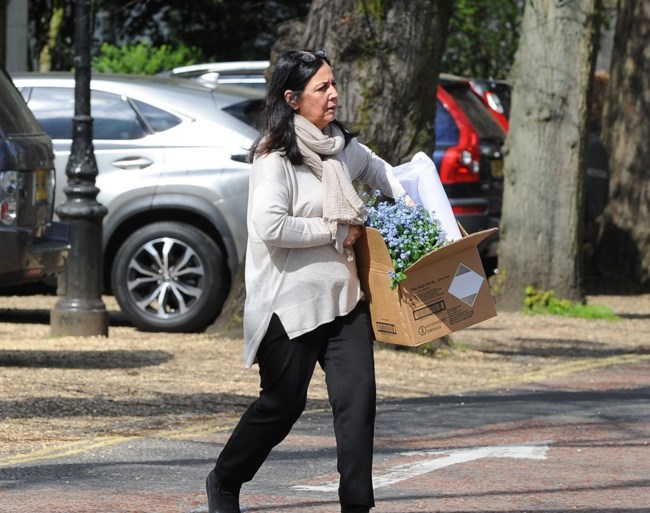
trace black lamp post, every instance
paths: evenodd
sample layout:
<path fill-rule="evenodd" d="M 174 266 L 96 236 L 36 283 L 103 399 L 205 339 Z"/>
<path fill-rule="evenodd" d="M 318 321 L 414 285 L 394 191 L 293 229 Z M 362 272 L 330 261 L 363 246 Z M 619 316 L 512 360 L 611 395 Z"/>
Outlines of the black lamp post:
<path fill-rule="evenodd" d="M 95 199 L 99 190 L 94 184 L 98 172 L 92 143 L 93 133 L 90 112 L 90 62 L 91 0 L 75 0 L 75 114 L 73 120 L 73 138 L 70 157 L 66 169 L 68 182 L 64 189 L 67 200 L 55 209 L 61 220 L 69 223 L 71 249 L 67 259 L 64 277 L 64 296 L 58 300 L 51 312 L 50 325 L 52 335 L 90 336 L 95 335 L 108 336 L 108 313 L 101 298 L 102 284 L 102 220 L 108 210 Z"/>

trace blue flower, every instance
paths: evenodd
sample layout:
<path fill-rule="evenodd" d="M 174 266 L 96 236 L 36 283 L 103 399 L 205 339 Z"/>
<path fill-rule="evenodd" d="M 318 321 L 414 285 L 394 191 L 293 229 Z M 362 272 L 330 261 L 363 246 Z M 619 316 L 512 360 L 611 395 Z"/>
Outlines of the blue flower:
<path fill-rule="evenodd" d="M 441 227 L 439 222 L 430 215 L 429 211 L 420 205 L 412 207 L 407 206 L 403 198 L 392 202 L 376 202 L 378 195 L 376 192 L 368 201 L 368 216 L 366 225 L 379 231 L 383 237 L 393 263 L 394 272 L 389 273 L 391 278 L 391 288 L 394 289 L 398 283 L 406 278 L 405 270 L 411 265 L 430 252 L 442 246 L 448 242 L 444 231 Z"/>

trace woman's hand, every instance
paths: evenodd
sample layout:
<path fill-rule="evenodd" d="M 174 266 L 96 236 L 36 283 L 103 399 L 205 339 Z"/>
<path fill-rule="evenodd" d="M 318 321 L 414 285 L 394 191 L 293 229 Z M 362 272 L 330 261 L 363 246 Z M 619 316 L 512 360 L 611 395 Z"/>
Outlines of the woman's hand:
<path fill-rule="evenodd" d="M 343 247 L 351 247 L 362 234 L 362 227 L 359 225 L 348 225 L 348 234 L 346 238 L 343 243 Z"/>

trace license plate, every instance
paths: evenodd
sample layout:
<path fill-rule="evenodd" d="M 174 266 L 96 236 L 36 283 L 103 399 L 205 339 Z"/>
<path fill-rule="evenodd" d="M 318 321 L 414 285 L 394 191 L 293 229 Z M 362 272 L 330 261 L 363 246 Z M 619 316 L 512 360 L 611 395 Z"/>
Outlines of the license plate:
<path fill-rule="evenodd" d="M 497 160 L 492 160 L 491 163 L 491 176 L 494 178 L 503 178 L 503 161 L 504 160 L 501 159 Z"/>
<path fill-rule="evenodd" d="M 49 171 L 46 169 L 37 169 L 35 175 L 35 193 L 34 197 L 36 202 L 48 201 L 49 179 Z"/>

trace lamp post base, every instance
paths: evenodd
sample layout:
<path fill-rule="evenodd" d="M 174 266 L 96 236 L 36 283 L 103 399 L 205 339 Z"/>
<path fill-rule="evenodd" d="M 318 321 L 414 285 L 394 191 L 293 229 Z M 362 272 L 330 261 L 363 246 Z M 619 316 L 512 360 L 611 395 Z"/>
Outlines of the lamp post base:
<path fill-rule="evenodd" d="M 102 300 L 89 300 L 62 299 L 57 302 L 50 313 L 50 335 L 55 336 L 108 336 L 109 322 L 108 312 Z"/>

